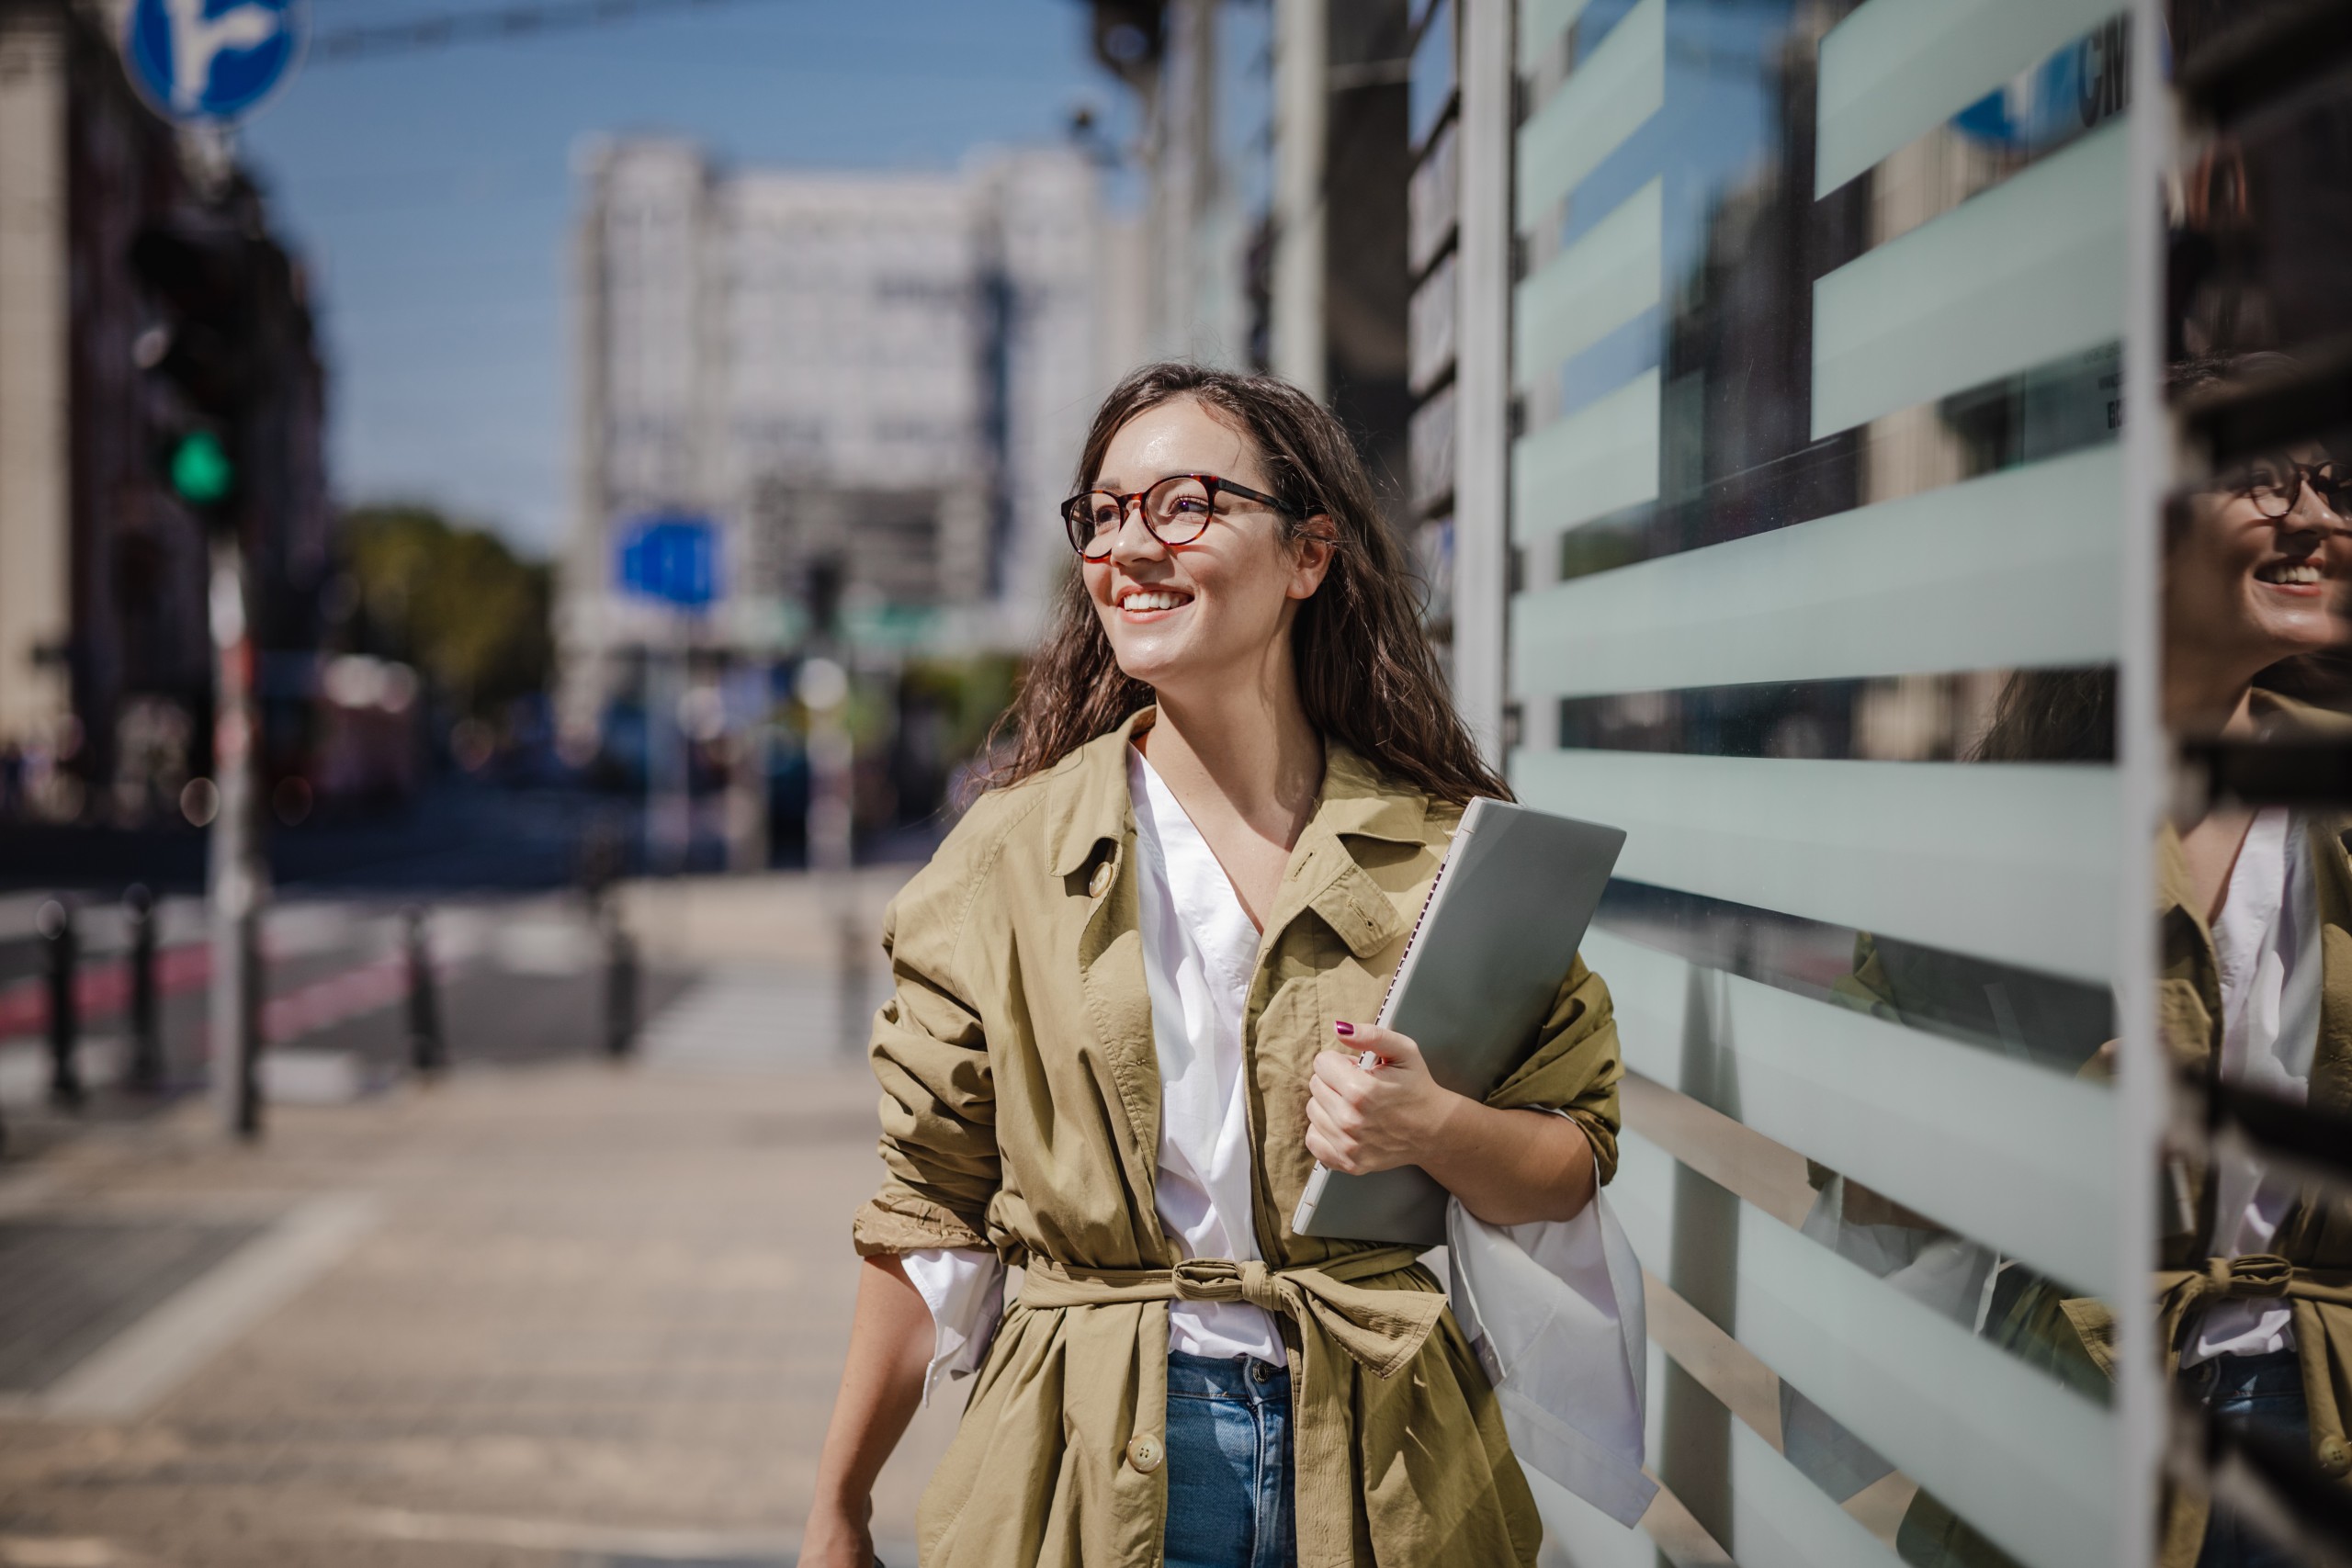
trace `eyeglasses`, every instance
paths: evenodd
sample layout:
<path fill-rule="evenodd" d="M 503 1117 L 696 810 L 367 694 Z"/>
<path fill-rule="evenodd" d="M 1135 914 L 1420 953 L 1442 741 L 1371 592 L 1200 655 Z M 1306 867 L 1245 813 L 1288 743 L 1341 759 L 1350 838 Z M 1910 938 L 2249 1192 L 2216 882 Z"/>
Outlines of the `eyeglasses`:
<path fill-rule="evenodd" d="M 2346 489 L 2352 487 L 2352 474 L 2344 464 L 2330 461 L 2315 464 L 2302 463 L 2280 455 L 2255 459 L 2224 479 L 2224 486 L 2251 500 L 2264 517 L 2283 518 L 2295 509 L 2306 483 L 2327 509 L 2340 517 L 2352 516 L 2347 510 Z"/>
<path fill-rule="evenodd" d="M 1217 494 L 1227 493 L 1261 502 L 1287 516 L 1296 517 L 1295 512 L 1274 497 L 1215 475 L 1191 473 L 1169 475 L 1143 491 L 1124 494 L 1102 490 L 1089 490 L 1063 502 L 1060 510 L 1071 546 L 1087 560 L 1106 558 L 1129 508 L 1139 502 L 1146 529 L 1165 547 L 1188 545 L 1202 537 L 1215 513 Z"/>

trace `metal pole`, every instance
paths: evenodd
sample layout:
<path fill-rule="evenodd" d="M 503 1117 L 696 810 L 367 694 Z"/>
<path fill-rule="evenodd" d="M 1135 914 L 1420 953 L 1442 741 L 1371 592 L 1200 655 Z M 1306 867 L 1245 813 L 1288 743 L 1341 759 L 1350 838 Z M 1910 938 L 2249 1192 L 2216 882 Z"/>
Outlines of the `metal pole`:
<path fill-rule="evenodd" d="M 647 679 L 648 832 L 650 858 L 656 873 L 671 874 L 684 870 L 692 846 L 691 766 L 681 711 L 688 684 L 688 629 L 683 615 L 673 611 L 659 642 L 649 644 Z"/>
<path fill-rule="evenodd" d="M 837 1036 L 842 1054 L 854 1054 L 863 1046 L 865 1032 L 859 971 L 860 955 L 853 874 L 853 804 L 854 743 L 848 722 L 849 674 L 841 663 L 820 655 L 805 660 L 798 677 L 799 693 L 808 714 L 809 794 L 807 825 L 808 862 L 832 913 L 837 941 Z"/>
<path fill-rule="evenodd" d="M 616 1061 L 632 1054 L 636 1042 L 639 998 L 639 972 L 635 946 L 615 907 L 605 914 L 607 958 L 605 993 L 605 1052 Z"/>
<path fill-rule="evenodd" d="M 404 910 L 404 942 L 408 986 L 408 1022 L 412 1064 L 417 1072 L 427 1075 L 438 1074 L 449 1065 L 442 1029 L 424 908 L 413 905 Z"/>
<path fill-rule="evenodd" d="M 243 551 L 232 535 L 213 541 L 209 610 L 218 666 L 213 761 L 220 805 L 212 827 L 209 874 L 212 933 L 212 969 L 209 1012 L 212 1092 L 222 1126 L 237 1138 L 256 1139 L 263 1126 L 258 1067 L 260 964 L 257 936 L 266 874 L 255 848 L 253 668 Z"/>
<path fill-rule="evenodd" d="M 129 923 L 130 1011 L 132 1054 L 128 1077 L 130 1088 L 139 1092 L 152 1094 L 163 1091 L 166 1075 L 161 1038 L 156 968 L 156 916 L 153 897 L 147 886 L 134 884 L 126 891 L 124 901 Z"/>
<path fill-rule="evenodd" d="M 49 1007 L 48 1034 L 51 1057 L 50 1100 L 60 1109 L 79 1110 L 86 1098 L 77 1058 L 79 1024 L 76 991 L 78 944 L 72 908 L 65 901 L 52 899 L 40 906 L 36 923 L 44 950 Z"/>

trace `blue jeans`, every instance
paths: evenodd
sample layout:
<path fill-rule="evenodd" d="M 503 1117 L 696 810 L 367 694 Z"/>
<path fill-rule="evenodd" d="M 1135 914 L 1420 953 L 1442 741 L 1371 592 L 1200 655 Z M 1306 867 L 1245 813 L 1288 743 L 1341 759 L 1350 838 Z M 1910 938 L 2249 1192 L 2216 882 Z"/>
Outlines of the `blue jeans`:
<path fill-rule="evenodd" d="M 1216 1359 L 1170 1352 L 1168 1359 L 1168 1397 L 1165 1449 L 1169 1501 L 1164 1541 L 1166 1568 L 1293 1568 L 1295 1559 L 1292 1515 L 1291 1404 L 1288 1371 L 1251 1358 Z"/>
<path fill-rule="evenodd" d="M 2223 1425 L 2256 1428 L 2298 1444 L 2308 1442 L 2309 1417 L 2297 1355 L 2292 1350 L 2257 1356 L 2223 1356 L 2184 1371 L 2179 1376 L 2189 1393 L 2206 1404 L 2212 1417 Z M 2198 1568 L 2297 1568 L 2301 1559 L 2248 1527 L 2236 1515 L 2216 1508 L 2198 1560 Z"/>

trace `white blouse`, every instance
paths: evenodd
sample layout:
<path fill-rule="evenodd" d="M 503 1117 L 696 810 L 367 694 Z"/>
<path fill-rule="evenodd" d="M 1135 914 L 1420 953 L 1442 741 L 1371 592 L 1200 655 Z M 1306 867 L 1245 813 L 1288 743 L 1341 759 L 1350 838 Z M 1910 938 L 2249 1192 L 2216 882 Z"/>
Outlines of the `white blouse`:
<path fill-rule="evenodd" d="M 1154 1202 L 1164 1231 L 1182 1258 L 1260 1258 L 1252 1225 L 1250 1136 L 1243 1076 L 1242 1016 L 1261 937 L 1213 852 L 1142 752 L 1130 748 L 1127 772 L 1136 823 L 1140 935 L 1162 1091 Z M 1001 1314 L 1003 1269 L 996 1256 L 977 1248 L 914 1251 L 903 1258 L 910 1278 L 932 1310 L 936 1336 L 924 1398 L 940 1379 L 977 1370 Z M 1245 1303 L 1177 1303 L 1169 1304 L 1170 1350 L 1220 1359 L 1249 1355 L 1280 1366 L 1286 1356 L 1272 1314 Z"/>
<path fill-rule="evenodd" d="M 2284 807 L 2257 812 L 2240 850 L 2221 911 L 2212 927 L 2222 1005 L 2220 1077 L 2295 1104 L 2305 1103 L 2319 1028 L 2323 963 L 2316 891 L 2309 855 L 2302 851 L 2301 826 Z M 2213 1243 L 2215 1255 L 2229 1258 L 2268 1252 L 2294 1196 L 2293 1185 L 2277 1180 L 2256 1160 L 2222 1157 L 2215 1162 L 2217 1232 Z M 2256 1355 L 2295 1348 L 2291 1310 L 2283 1300 L 2222 1300 L 2210 1303 L 2181 1359 L 2186 1367 L 2222 1355 Z"/>

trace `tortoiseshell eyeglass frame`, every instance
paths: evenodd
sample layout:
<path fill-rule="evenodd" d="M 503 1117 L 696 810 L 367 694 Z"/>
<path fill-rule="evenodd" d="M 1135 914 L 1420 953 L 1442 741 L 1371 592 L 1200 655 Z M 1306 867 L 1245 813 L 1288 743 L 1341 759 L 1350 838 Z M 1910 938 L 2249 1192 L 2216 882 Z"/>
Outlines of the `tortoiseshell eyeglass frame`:
<path fill-rule="evenodd" d="M 1093 488 L 1066 500 L 1060 508 L 1069 542 L 1083 558 L 1094 561 L 1107 558 L 1117 531 L 1097 534 L 1090 513 L 1094 497 L 1107 498 L 1116 505 L 1122 526 L 1131 507 L 1138 507 L 1146 529 L 1165 547 L 1179 547 L 1199 540 L 1215 513 L 1216 496 L 1224 491 L 1265 504 L 1284 516 L 1295 518 L 1299 514 L 1277 498 L 1213 473 L 1179 473 L 1167 475 L 1144 490 L 1125 494 Z M 1174 538 L 1154 521 L 1152 506 L 1144 503 L 1150 493 L 1170 484 L 1187 480 L 1202 483 L 1209 507 L 1197 528 Z"/>

